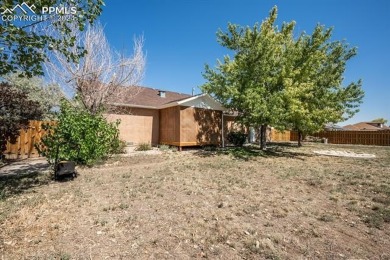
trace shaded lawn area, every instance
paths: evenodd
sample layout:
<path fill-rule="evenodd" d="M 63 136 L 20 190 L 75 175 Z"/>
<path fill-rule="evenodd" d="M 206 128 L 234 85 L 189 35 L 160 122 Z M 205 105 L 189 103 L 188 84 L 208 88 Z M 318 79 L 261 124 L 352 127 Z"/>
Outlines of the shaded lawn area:
<path fill-rule="evenodd" d="M 256 147 L 227 149 L 212 151 L 167 152 L 161 155 L 138 156 L 114 159 L 104 165 L 79 170 L 80 176 L 73 181 L 60 183 L 51 181 L 46 174 L 32 175 L 24 179 L 0 180 L 4 195 L 0 200 L 0 254 L 4 259 L 36 258 L 80 259 L 91 258 L 137 259 L 162 258 L 188 259 L 193 258 L 227 259 L 344 258 L 390 258 L 390 147 L 351 146 L 308 144 L 301 148 L 290 145 L 272 145 L 268 151 L 259 151 Z M 376 158 L 370 159 L 318 156 L 311 152 L 320 149 L 331 149 L 376 154 Z M 25 182 L 28 188 L 18 188 L 18 181 Z"/>
<path fill-rule="evenodd" d="M 259 145 L 252 145 L 241 147 L 230 147 L 218 150 L 218 154 L 222 154 L 229 155 L 236 159 L 249 160 L 250 158 L 259 157 L 271 158 L 272 157 L 284 157 L 297 158 L 315 156 L 309 152 L 306 151 L 300 152 L 299 149 L 292 150 L 291 148 L 297 148 L 297 145 L 294 143 L 272 143 L 268 145 L 267 150 L 260 150 Z"/>

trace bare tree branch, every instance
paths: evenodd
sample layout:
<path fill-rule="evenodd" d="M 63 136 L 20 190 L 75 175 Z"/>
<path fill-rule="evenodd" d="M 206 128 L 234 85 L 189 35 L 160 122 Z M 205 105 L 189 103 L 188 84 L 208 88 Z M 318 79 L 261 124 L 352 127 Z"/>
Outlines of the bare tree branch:
<path fill-rule="evenodd" d="M 77 42 L 70 51 L 77 55 L 80 51 L 78 46 L 83 46 L 87 53 L 76 63 L 71 62 L 63 55 L 59 51 L 54 51 L 46 65 L 46 71 L 49 78 L 62 86 L 64 90 L 68 89 L 78 96 L 83 105 L 92 113 L 96 113 L 103 108 L 109 108 L 109 103 L 122 103 L 131 96 L 138 93 L 137 89 L 144 76 L 146 58 L 143 51 L 144 41 L 142 36 L 134 39 L 133 56 L 126 56 L 124 52 L 116 52 L 110 46 L 105 36 L 103 28 L 99 23 L 89 27 L 83 32 L 79 32 L 75 27 L 73 36 Z M 49 33 L 57 33 L 53 31 Z"/>

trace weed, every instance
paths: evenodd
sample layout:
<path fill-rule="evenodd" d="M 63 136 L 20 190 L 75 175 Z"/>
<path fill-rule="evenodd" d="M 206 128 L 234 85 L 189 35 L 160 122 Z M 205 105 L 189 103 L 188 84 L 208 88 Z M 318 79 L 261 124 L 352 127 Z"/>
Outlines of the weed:
<path fill-rule="evenodd" d="M 334 218 L 332 215 L 328 214 L 323 214 L 317 219 L 324 222 L 331 222 L 335 219 Z"/>
<path fill-rule="evenodd" d="M 115 206 L 107 206 L 109 207 L 105 207 L 104 206 L 103 211 L 107 212 L 108 211 L 112 211 L 116 210 L 117 207 Z"/>
<path fill-rule="evenodd" d="M 69 260 L 71 259 L 71 255 L 68 253 L 64 252 L 61 252 L 58 254 L 58 258 L 61 260 Z"/>
<path fill-rule="evenodd" d="M 152 149 L 151 145 L 148 143 L 141 143 L 137 146 L 136 151 L 147 151 Z"/>
<path fill-rule="evenodd" d="M 380 229 L 383 225 L 385 223 L 390 223 L 390 209 L 381 207 L 382 206 L 375 205 L 377 206 L 372 207 L 372 211 L 364 218 L 364 222 L 370 227 L 374 227 Z"/>
<path fill-rule="evenodd" d="M 316 178 L 312 178 L 307 181 L 307 183 L 311 186 L 317 187 L 322 185 L 323 181 L 319 178 L 318 177 Z"/>
<path fill-rule="evenodd" d="M 277 252 L 277 250 L 273 242 L 270 238 L 266 238 L 258 240 L 256 237 L 249 237 L 245 240 L 244 241 L 244 245 L 247 250 L 249 250 L 249 252 L 263 256 L 266 259 L 279 259 Z"/>
<path fill-rule="evenodd" d="M 0 201 L 7 199 L 6 198 L 6 193 L 5 189 L 1 189 L 0 192 Z"/>
<path fill-rule="evenodd" d="M 119 206 L 119 208 L 123 210 L 129 208 L 129 205 L 124 203 L 121 203 Z"/>
<path fill-rule="evenodd" d="M 389 206 L 390 204 L 390 197 L 386 196 L 376 196 L 372 198 L 372 201 L 375 202 L 380 203 L 386 206 Z"/>
<path fill-rule="evenodd" d="M 122 178 L 129 179 L 127 178 L 131 178 L 132 174 L 131 172 L 127 172 L 122 174 Z"/>
<path fill-rule="evenodd" d="M 384 194 L 389 197 L 390 197 L 390 185 L 384 184 L 380 184 L 380 185 L 372 189 L 373 192 L 376 193 L 380 194 Z"/>
<path fill-rule="evenodd" d="M 116 140 L 117 144 L 116 142 L 115 145 L 113 145 L 111 152 L 113 154 L 122 154 L 126 153 L 126 151 L 127 143 L 123 140 Z"/>
<path fill-rule="evenodd" d="M 162 151 L 169 151 L 170 150 L 170 146 L 168 145 L 163 144 L 159 145 L 159 150 Z"/>
<path fill-rule="evenodd" d="M 203 146 L 203 150 L 206 151 L 210 152 L 217 151 L 217 147 L 214 145 L 205 145 L 207 146 Z"/>

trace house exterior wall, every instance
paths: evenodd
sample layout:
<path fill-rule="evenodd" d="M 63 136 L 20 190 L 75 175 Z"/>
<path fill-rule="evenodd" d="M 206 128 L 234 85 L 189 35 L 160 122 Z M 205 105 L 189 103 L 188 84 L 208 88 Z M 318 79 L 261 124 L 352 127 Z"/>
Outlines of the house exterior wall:
<path fill-rule="evenodd" d="M 154 109 L 134 108 L 122 108 L 114 114 L 107 114 L 106 117 L 110 122 L 113 122 L 119 118 L 121 122 L 119 126 L 120 134 L 120 138 L 128 143 L 133 144 L 148 143 L 156 146 L 159 142 L 159 110 Z"/>
<path fill-rule="evenodd" d="M 179 106 L 174 107 L 166 108 L 160 110 L 160 143 L 165 144 L 179 146 L 193 146 L 209 144 L 220 144 L 222 139 L 221 140 L 222 111 L 191 107 Z"/>
<path fill-rule="evenodd" d="M 209 144 L 221 144 L 221 137 L 222 115 L 222 111 L 190 107 L 186 107 L 180 106 L 180 146 L 202 145 Z"/>
<path fill-rule="evenodd" d="M 107 119 L 112 122 L 118 119 L 121 121 L 119 127 L 121 139 L 131 144 L 149 143 L 153 145 L 164 144 L 178 146 L 193 146 L 211 144 L 222 144 L 222 111 L 192 107 L 180 106 L 176 106 L 158 110 L 156 109 L 134 108 L 121 108 L 113 113 L 106 115 Z M 227 133 L 237 127 L 234 122 L 234 117 L 224 115 L 224 128 L 225 144 Z"/>
<path fill-rule="evenodd" d="M 178 106 L 174 106 L 176 107 L 171 107 L 163 109 L 161 109 L 159 113 L 160 115 L 159 133 L 160 137 L 159 143 L 164 144 L 179 146 L 180 146 L 180 107 Z"/>

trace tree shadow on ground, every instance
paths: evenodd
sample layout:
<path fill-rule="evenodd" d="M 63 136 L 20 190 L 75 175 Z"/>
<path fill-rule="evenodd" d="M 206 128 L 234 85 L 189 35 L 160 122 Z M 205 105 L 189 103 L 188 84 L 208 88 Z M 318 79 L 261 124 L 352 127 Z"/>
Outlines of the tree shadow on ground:
<path fill-rule="evenodd" d="M 1 167 L 0 168 L 0 177 L 6 175 L 14 175 L 30 173 L 43 171 L 49 169 L 49 166 L 47 162 L 29 163 L 25 161 L 27 160 L 8 160 L 9 163 Z"/>
<path fill-rule="evenodd" d="M 24 192 L 32 188 L 44 185 L 46 185 L 52 181 L 52 176 L 49 170 L 50 169 L 47 163 L 43 162 L 36 163 L 32 164 L 27 163 L 23 161 L 14 161 L 14 162 L 0 168 L 0 200 L 5 199 Z"/>
<path fill-rule="evenodd" d="M 244 160 L 248 160 L 252 158 L 262 157 L 263 158 L 290 158 L 302 160 L 306 157 L 312 157 L 313 155 L 306 153 L 298 152 L 289 150 L 288 147 L 297 147 L 296 145 L 289 143 L 283 143 L 282 145 L 278 144 L 273 144 L 269 146 L 266 150 L 260 150 L 258 146 L 254 145 L 250 145 L 241 147 L 231 147 L 219 148 L 214 151 L 204 150 L 199 150 L 194 154 L 201 157 L 210 157 L 222 155 L 230 155 L 236 159 Z"/>
<path fill-rule="evenodd" d="M 52 180 L 50 173 L 46 172 L 40 172 L 36 171 L 34 172 L 29 172 L 24 174 L 20 174 L 6 175 L 0 176 L 0 199 L 6 199 L 15 195 L 20 194 L 32 188 L 41 186 L 49 184 Z"/>

